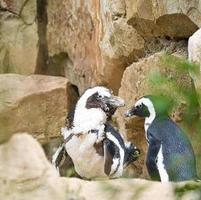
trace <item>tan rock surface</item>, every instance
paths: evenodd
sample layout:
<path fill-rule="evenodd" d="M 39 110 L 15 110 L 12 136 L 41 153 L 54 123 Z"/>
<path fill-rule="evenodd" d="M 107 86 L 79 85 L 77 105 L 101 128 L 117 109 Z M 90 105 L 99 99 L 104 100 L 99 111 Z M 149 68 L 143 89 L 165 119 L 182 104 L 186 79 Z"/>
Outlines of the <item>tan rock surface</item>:
<path fill-rule="evenodd" d="M 33 137 L 29 135 L 24 133 L 15 134 L 7 143 L 0 145 L 0 163 L 1 161 L 0 170 L 0 199 L 13 200 L 24 200 L 31 199 L 36 200 L 40 199 L 49 200 L 62 200 L 67 199 L 66 190 L 65 185 L 61 182 L 59 177 L 56 171 L 47 160 L 43 151 L 41 147 L 37 141 Z"/>
<path fill-rule="evenodd" d="M 102 0 L 104 1 L 90 1 L 84 2 L 62 0 L 62 2 L 57 2 L 49 0 L 47 12 L 48 14 L 47 40 L 49 53 L 52 58 L 56 57 L 61 58 L 63 62 L 56 62 L 55 69 L 59 65 L 65 68 L 65 75 L 73 84 L 77 85 L 81 93 L 88 87 L 97 84 L 102 84 L 111 88 L 117 93 L 123 73 L 126 67 L 146 54 L 149 50 L 147 44 L 145 45 L 146 40 L 149 45 L 154 37 L 181 38 L 187 38 L 197 29 L 200 24 L 200 5 L 198 0 L 189 2 L 189 1 L 180 2 L 158 1 L 151 0 L 141 1 L 124 0 L 116 1 Z M 159 40 L 153 44 L 157 47 Z M 65 55 L 63 58 L 61 55 Z"/>
<path fill-rule="evenodd" d="M 189 37 L 201 25 L 200 0 L 191 1 L 185 0 L 187 1 L 183 1 L 155 0 L 145 0 L 143 1 L 139 0 L 135 1 L 129 0 L 125 0 L 126 4 L 126 10 L 128 23 L 133 25 L 134 29 L 135 27 L 139 33 L 145 36 L 163 36 L 161 35 L 172 37 L 180 38 L 185 37 Z"/>
<path fill-rule="evenodd" d="M 102 1 L 87 1 L 80 2 L 63 0 L 59 2 L 48 0 L 48 18 L 47 39 L 50 56 L 59 55 L 66 52 L 66 58 L 64 59 L 66 62 L 66 77 L 74 84 L 78 86 L 81 92 L 88 87 L 95 84 L 104 84 L 111 88 L 117 92 L 120 85 L 120 81 L 125 67 L 143 53 L 144 41 L 142 37 L 137 33 L 133 27 L 127 24 L 125 18 L 125 7 L 123 1 L 110 1 L 106 0 Z M 70 69 L 69 62 L 71 63 L 70 66 L 74 69 Z"/>
<path fill-rule="evenodd" d="M 164 183 L 162 184 L 158 182 L 153 182 L 144 180 L 136 179 L 120 179 L 105 181 L 84 181 L 79 179 L 73 178 L 63 179 L 70 191 L 76 194 L 79 194 L 79 198 L 89 200 L 96 198 L 96 200 L 107 200 L 114 199 L 119 200 L 123 199 L 130 200 L 134 199 L 141 200 L 153 200 L 157 199 L 168 200 L 172 200 L 177 197 L 180 199 L 186 200 L 188 199 L 199 200 L 200 196 L 199 190 L 201 186 L 199 183 L 191 182 L 186 182 L 177 184 L 169 183 Z M 184 190 L 189 186 L 189 191 L 188 189 Z"/>
<path fill-rule="evenodd" d="M 37 5 L 35 0 L 27 0 L 29 1 L 21 0 L 16 1 L 14 0 L 9 1 L 3 0 L 0 1 L 0 7 L 8 11 L 0 12 L 0 73 L 10 73 L 29 74 L 33 74 L 36 70 L 38 50 L 38 33 L 36 20 L 37 14 Z"/>
<path fill-rule="evenodd" d="M 97 12 L 93 12 L 93 16 L 91 15 L 91 11 L 97 11 L 99 6 L 97 1 L 69 1 L 65 0 L 59 1 L 48 0 L 47 15 L 48 13 L 47 40 L 48 48 L 50 56 L 59 55 L 62 53 L 66 53 L 67 56 L 66 61 L 67 66 L 69 59 L 73 64 L 73 69 L 70 68 L 70 74 L 66 73 L 66 76 L 71 82 L 79 87 L 80 91 L 82 91 L 91 84 L 95 84 L 95 77 L 96 69 L 92 70 L 94 66 L 99 66 L 99 60 L 100 52 L 97 41 L 98 41 L 98 34 L 99 28 Z M 77 76 L 72 76 L 73 73 Z"/>
<path fill-rule="evenodd" d="M 60 129 L 64 124 L 65 117 L 67 112 L 72 106 L 77 98 L 76 94 L 68 80 L 64 78 L 59 77 L 36 75 L 27 76 L 11 74 L 2 74 L 0 77 L 0 128 L 2 133 L 0 135 L 0 140 L 1 142 L 9 138 L 13 133 L 18 132 L 25 131 L 31 133 L 35 137 L 41 142 L 48 142 L 49 139 L 60 135 Z"/>

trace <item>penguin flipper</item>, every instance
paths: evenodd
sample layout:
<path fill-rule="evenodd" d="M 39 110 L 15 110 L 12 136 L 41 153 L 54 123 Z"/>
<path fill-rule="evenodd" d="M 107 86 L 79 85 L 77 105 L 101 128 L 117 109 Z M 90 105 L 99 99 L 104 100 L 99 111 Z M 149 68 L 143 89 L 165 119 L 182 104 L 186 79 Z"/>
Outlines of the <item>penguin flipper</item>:
<path fill-rule="evenodd" d="M 117 171 L 119 166 L 119 163 L 114 163 L 114 159 L 116 158 L 117 160 L 120 156 L 118 147 L 111 141 L 109 139 L 105 139 L 104 142 L 104 159 L 105 161 L 104 166 L 104 170 L 105 174 L 109 176 L 113 176 Z"/>
<path fill-rule="evenodd" d="M 52 157 L 52 163 L 55 167 L 58 171 L 59 169 L 59 167 L 62 166 L 62 165 L 64 162 L 67 156 L 67 151 L 66 153 L 64 142 L 63 144 L 59 146 L 59 147 Z"/>
<path fill-rule="evenodd" d="M 160 177 L 157 166 L 156 161 L 157 156 L 159 152 L 161 145 L 161 141 L 156 138 L 150 133 L 148 133 L 148 139 L 149 145 L 147 155 L 146 164 L 148 172 L 152 180 L 155 180 L 160 181 Z"/>

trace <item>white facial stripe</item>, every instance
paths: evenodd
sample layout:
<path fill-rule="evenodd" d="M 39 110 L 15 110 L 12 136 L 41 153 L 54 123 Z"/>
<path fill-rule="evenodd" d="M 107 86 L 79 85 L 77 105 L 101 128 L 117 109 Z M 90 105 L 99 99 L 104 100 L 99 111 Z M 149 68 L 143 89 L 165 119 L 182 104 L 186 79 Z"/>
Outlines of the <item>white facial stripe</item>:
<path fill-rule="evenodd" d="M 143 104 L 147 107 L 150 114 L 150 116 L 145 118 L 145 122 L 144 127 L 146 132 L 148 128 L 151 124 L 155 118 L 156 114 L 155 111 L 154 106 L 150 99 L 144 97 L 140 99 L 136 102 L 135 107 Z"/>
<path fill-rule="evenodd" d="M 169 177 L 166 170 L 163 162 L 164 160 L 162 152 L 162 144 L 161 146 L 157 156 L 157 166 L 160 176 L 161 182 L 167 182 L 169 181 Z"/>
<path fill-rule="evenodd" d="M 150 99 L 144 97 L 140 99 L 136 102 L 135 107 L 143 104 L 147 107 L 151 115 L 153 112 L 155 115 L 155 110 L 153 104 Z"/>

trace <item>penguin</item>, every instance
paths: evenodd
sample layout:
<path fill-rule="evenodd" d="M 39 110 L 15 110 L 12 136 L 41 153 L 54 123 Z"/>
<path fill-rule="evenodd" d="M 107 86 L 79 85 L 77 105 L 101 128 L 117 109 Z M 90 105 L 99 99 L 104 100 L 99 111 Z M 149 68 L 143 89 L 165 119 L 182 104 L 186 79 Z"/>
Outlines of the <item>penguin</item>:
<path fill-rule="evenodd" d="M 87 89 L 77 102 L 74 109 L 69 113 L 66 119 L 65 127 L 61 129 L 61 134 L 64 139 L 61 145 L 52 157 L 52 164 L 58 169 L 62 165 L 65 158 L 69 155 L 73 162 L 75 170 L 79 176 L 86 179 L 109 178 L 116 178 L 122 176 L 124 167 L 125 167 L 134 161 L 139 157 L 140 151 L 132 143 L 125 141 L 119 132 L 108 122 L 109 118 L 113 115 L 117 108 L 124 105 L 124 100 L 119 97 L 113 95 L 110 89 L 100 86 Z"/>
<path fill-rule="evenodd" d="M 194 152 L 191 144 L 187 136 L 184 132 L 168 115 L 168 105 L 170 105 L 166 98 L 159 96 L 150 95 L 142 97 L 138 100 L 132 108 L 125 112 L 125 117 L 129 117 L 134 115 L 145 118 L 144 127 L 145 131 L 145 135 L 148 145 L 148 150 L 146 158 L 146 166 L 151 179 L 163 182 L 167 182 L 172 181 L 177 182 L 181 181 L 197 179 L 196 162 Z"/>

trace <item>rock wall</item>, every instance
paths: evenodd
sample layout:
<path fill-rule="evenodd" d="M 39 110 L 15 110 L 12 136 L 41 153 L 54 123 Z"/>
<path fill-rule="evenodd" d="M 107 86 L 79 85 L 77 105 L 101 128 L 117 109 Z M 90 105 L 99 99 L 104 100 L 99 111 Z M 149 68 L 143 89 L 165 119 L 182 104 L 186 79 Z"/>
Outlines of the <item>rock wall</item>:
<path fill-rule="evenodd" d="M 15 132 L 29 132 L 43 144 L 50 143 L 50 139 L 58 136 L 66 114 L 76 101 L 77 97 L 76 90 L 81 94 L 87 88 L 98 84 L 108 86 L 125 99 L 127 107 L 119 109 L 115 115 L 113 120 L 123 135 L 129 140 L 133 141 L 142 150 L 142 156 L 126 173 L 130 176 L 148 178 L 144 162 L 146 151 L 146 142 L 144 137 L 143 122 L 138 119 L 123 119 L 122 114 L 126 108 L 132 104 L 139 97 L 148 93 L 150 89 L 146 79 L 151 70 L 157 70 L 169 77 L 173 74 L 160 61 L 161 53 L 173 54 L 187 59 L 187 40 L 201 25 L 201 0 L 187 1 L 143 0 L 91 0 L 87 1 L 73 0 L 62 0 L 58 1 L 48 0 L 0 0 L 0 119 L 0 127 L 2 131 L 0 135 L 0 143 L 7 141 Z M 176 122 L 183 124 L 183 109 L 186 104 L 185 100 L 173 93 L 180 103 L 177 110 L 172 116 Z M 199 150 L 201 148 L 195 132 L 191 130 L 189 135 L 193 141 L 198 160 L 198 167 L 201 160 Z M 189 75 L 176 75 L 178 82 L 193 90 Z M 168 93 L 167 88 L 163 90 Z M 15 75 L 6 73 L 16 73 Z"/>
<path fill-rule="evenodd" d="M 36 19 L 37 15 L 37 4 L 36 0 L 27 0 L 29 1 L 21 0 L 16 1 L 14 0 L 1 0 L 0 3 L 0 73 L 14 73 L 25 74 L 25 75 L 34 73 L 36 68 L 37 63 L 38 49 L 38 39 L 39 39 Z"/>
<path fill-rule="evenodd" d="M 194 1 L 190 4 L 188 1 L 182 2 L 167 3 L 169 1 L 138 1 L 122 0 L 118 1 L 114 0 L 92 1 L 68 1 L 64 0 L 57 2 L 49 0 L 47 8 L 48 21 L 47 34 L 48 47 L 50 56 L 54 56 L 65 55 L 63 59 L 65 63 L 65 74 L 72 83 L 76 84 L 81 92 L 90 85 L 99 84 L 103 84 L 111 88 L 117 93 L 120 86 L 121 79 L 125 68 L 135 61 L 153 51 L 157 51 L 158 48 L 175 42 L 174 40 L 168 42 L 164 38 L 171 39 L 187 39 L 198 27 L 200 22 L 199 1 Z M 159 37 L 164 37 L 153 42 L 156 47 L 151 49 L 149 44 Z"/>

